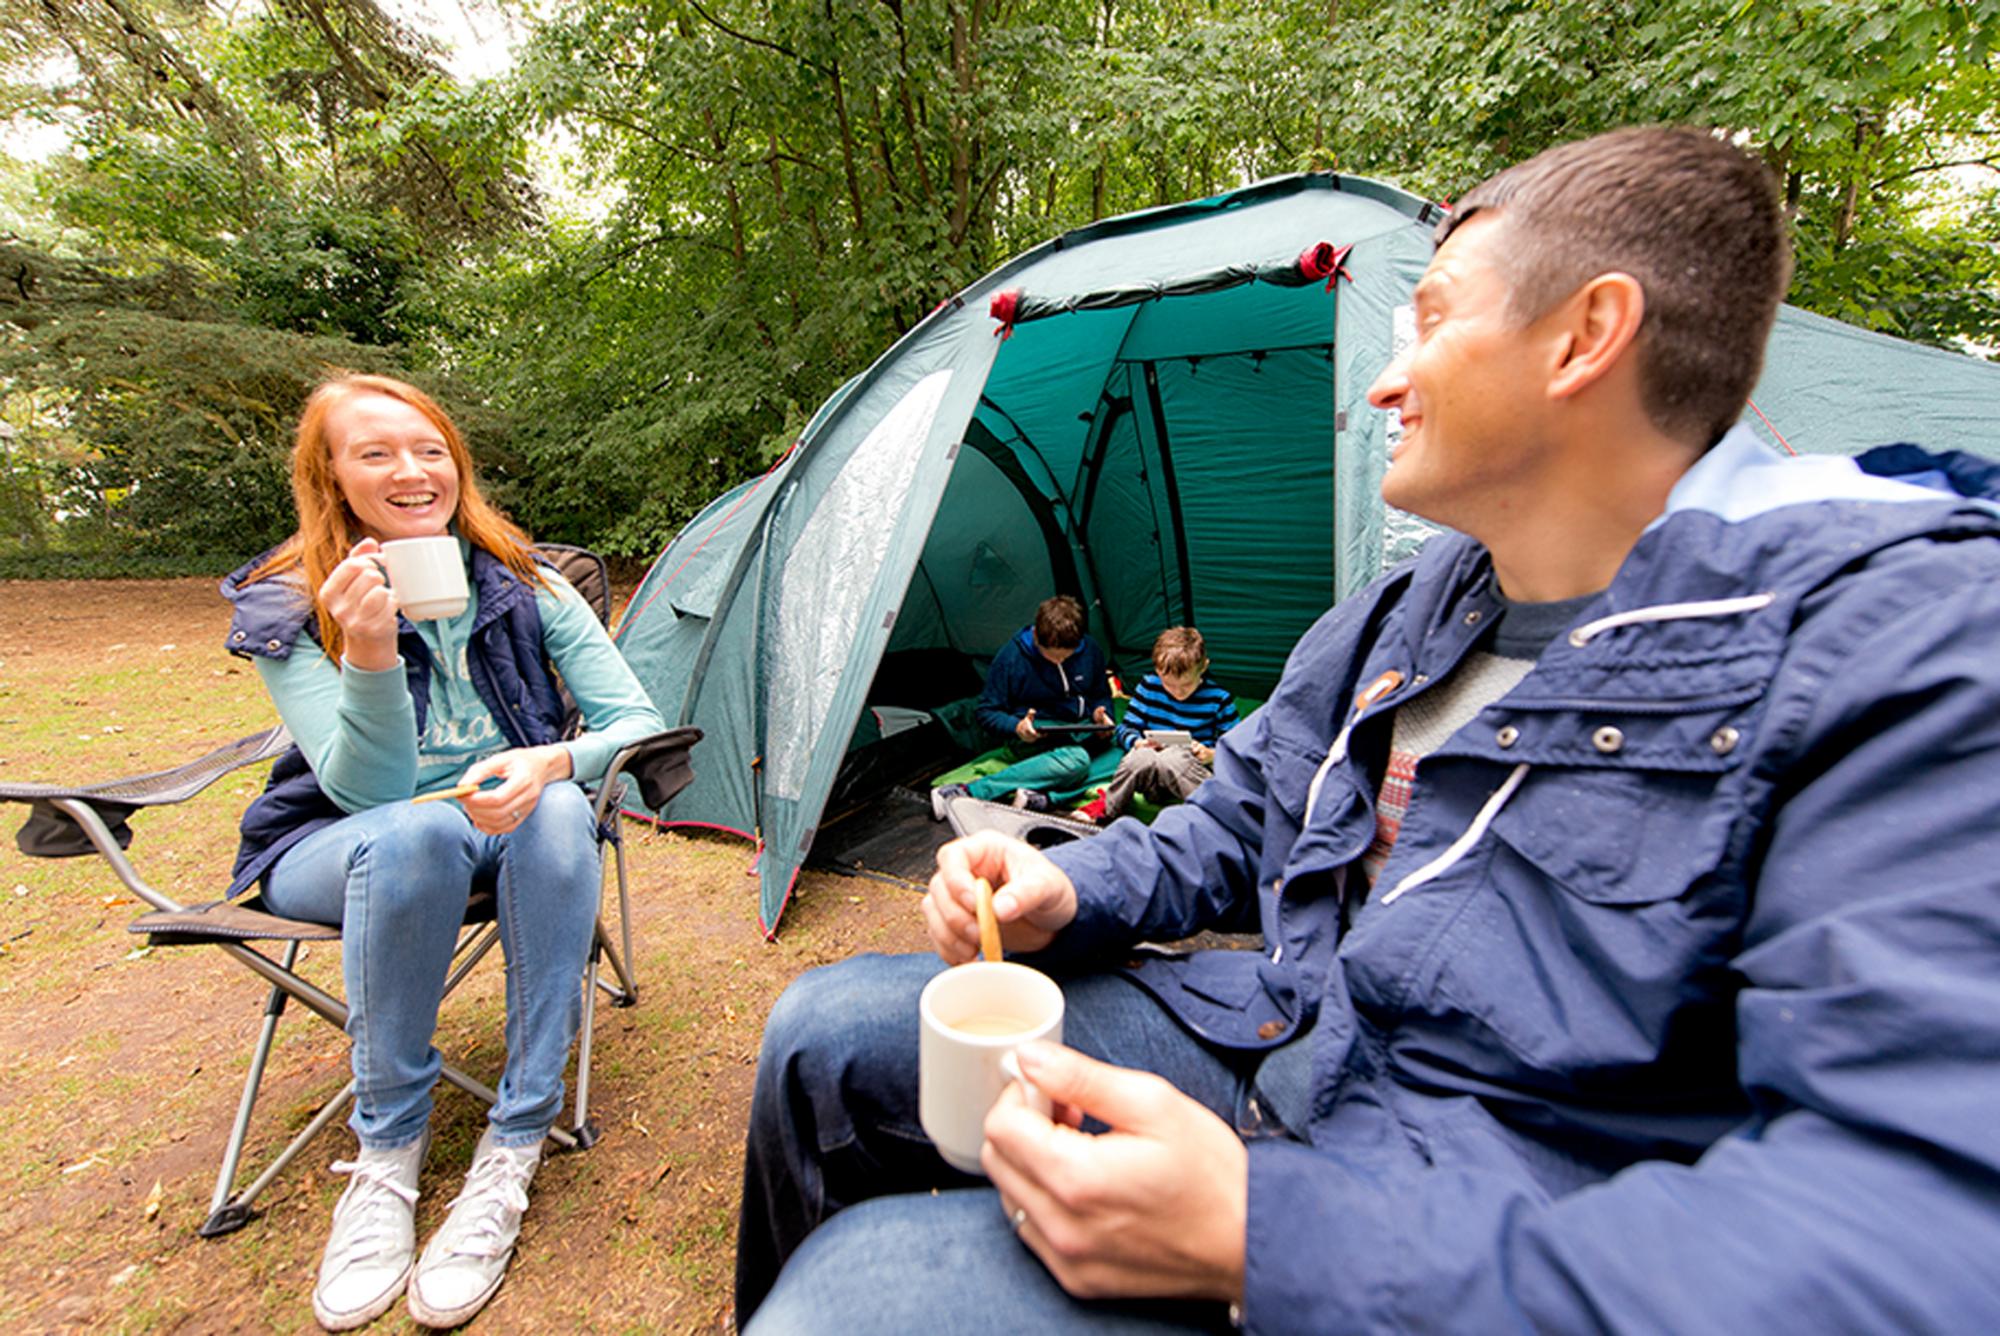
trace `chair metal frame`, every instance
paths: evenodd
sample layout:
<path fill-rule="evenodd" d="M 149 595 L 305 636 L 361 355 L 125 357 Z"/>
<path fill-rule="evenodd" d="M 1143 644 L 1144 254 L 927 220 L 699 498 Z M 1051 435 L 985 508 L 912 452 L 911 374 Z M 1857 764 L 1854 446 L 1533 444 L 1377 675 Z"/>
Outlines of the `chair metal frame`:
<path fill-rule="evenodd" d="M 337 1118 L 355 1094 L 352 1080 L 317 1110 L 301 1131 L 241 1191 L 235 1189 L 262 1080 L 288 1002 L 294 1000 L 343 1033 L 349 1010 L 344 1002 L 297 973 L 300 950 L 308 940 L 340 941 L 339 928 L 291 920 L 242 904 L 222 902 L 190 909 L 152 885 L 137 870 L 93 798 L 108 808 L 117 824 L 127 808 L 104 793 L 108 789 L 149 806 L 134 780 L 80 790 L 44 785 L 13 785 L 0 788 L 0 800 L 26 801 L 58 811 L 78 828 L 127 889 L 155 911 L 130 925 L 162 945 L 213 945 L 271 985 L 207 1216 L 198 1232 L 206 1238 L 234 1232 L 255 1217 L 253 1203 L 308 1145 Z M 639 989 L 633 966 L 628 867 L 616 814 L 626 798 L 627 767 L 648 757 L 693 746 L 698 730 L 677 729 L 645 739 L 619 752 L 594 796 L 593 817 L 615 866 L 619 931 L 615 940 L 599 914 L 582 985 L 584 1010 L 579 1034 L 573 1114 L 568 1127 L 554 1127 L 549 1135 L 560 1149 L 586 1149 L 600 1135 L 589 1117 L 590 1073 L 597 993 L 602 990 L 615 1008 L 636 1005 Z M 182 767 L 140 780 L 170 782 L 204 766 L 211 768 L 196 788 L 159 801 L 180 802 L 237 768 L 272 758 L 290 744 L 280 725 Z M 479 917 L 476 896 L 443 990 L 447 998 L 498 941 L 497 925 Z M 490 1105 L 497 1097 L 494 1089 L 447 1062 L 441 1078 Z M 284 942 L 279 958 L 254 948 L 251 942 Z M 203 916 L 220 911 L 224 919 L 204 926 Z"/>

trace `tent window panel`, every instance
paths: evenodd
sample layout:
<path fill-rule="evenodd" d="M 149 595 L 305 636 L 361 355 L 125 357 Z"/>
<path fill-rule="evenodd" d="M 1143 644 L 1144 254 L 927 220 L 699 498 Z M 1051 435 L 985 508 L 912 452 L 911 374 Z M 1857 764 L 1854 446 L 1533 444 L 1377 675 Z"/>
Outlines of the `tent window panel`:
<path fill-rule="evenodd" d="M 1175 468 L 1197 625 L 1208 643 L 1215 673 L 1240 689 L 1262 695 L 1275 682 L 1294 643 L 1331 604 L 1334 590 L 1332 364 L 1323 348 L 1157 363 L 1157 377 Z M 1284 547 L 1273 547 L 1273 534 L 1288 536 Z"/>
<path fill-rule="evenodd" d="M 827 717 L 864 610 L 873 591 L 896 527 L 890 518 L 901 513 L 952 373 L 946 369 L 921 378 L 874 426 L 827 483 L 779 566 L 764 662 L 767 789 L 774 798 L 797 798 L 804 784 L 815 739 Z"/>

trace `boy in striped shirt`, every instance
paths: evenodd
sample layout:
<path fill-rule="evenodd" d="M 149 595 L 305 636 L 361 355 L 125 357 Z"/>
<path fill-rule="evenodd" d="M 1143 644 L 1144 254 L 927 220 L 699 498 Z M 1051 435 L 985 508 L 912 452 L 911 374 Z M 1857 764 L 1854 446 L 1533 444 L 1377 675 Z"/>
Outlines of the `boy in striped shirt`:
<path fill-rule="evenodd" d="M 1182 801 L 1210 777 L 1216 741 L 1238 721 L 1232 695 L 1207 676 L 1208 661 L 1202 636 L 1195 628 L 1183 626 L 1166 629 L 1156 640 L 1152 653 L 1155 672 L 1146 676 L 1133 692 L 1115 738 L 1126 751 L 1109 787 L 1079 813 L 1106 825 L 1124 812 L 1136 792 L 1160 804 Z M 1163 731 L 1186 732 L 1194 742 L 1164 744 L 1146 735 Z"/>

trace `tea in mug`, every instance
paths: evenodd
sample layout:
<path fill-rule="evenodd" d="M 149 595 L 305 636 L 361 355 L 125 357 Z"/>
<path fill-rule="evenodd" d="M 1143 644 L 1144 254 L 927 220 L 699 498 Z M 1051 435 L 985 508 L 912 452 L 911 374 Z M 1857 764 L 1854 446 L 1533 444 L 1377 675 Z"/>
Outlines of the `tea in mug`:
<path fill-rule="evenodd" d="M 1035 1023 L 1013 1016 L 988 1014 L 969 1017 L 950 1023 L 950 1028 L 968 1035 L 997 1037 L 1027 1032 L 1035 1027 Z"/>

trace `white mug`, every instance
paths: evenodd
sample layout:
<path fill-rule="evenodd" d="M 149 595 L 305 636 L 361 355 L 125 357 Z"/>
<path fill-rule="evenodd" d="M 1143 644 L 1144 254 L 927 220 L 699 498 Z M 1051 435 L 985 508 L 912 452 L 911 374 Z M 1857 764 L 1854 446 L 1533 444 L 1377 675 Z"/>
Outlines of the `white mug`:
<path fill-rule="evenodd" d="M 983 1174 L 980 1161 L 985 1117 L 1010 1080 L 1021 1079 L 1012 1054 L 1021 1044 L 1034 1040 L 1061 1041 L 1064 1000 L 1060 989 L 1046 974 L 1013 962 L 976 961 L 946 969 L 931 979 L 920 996 L 919 1112 L 921 1125 L 948 1163 L 968 1173 Z M 1022 1079 L 1029 1104 L 1047 1116 L 1052 1108 L 1047 1096 Z"/>
<path fill-rule="evenodd" d="M 393 540 L 381 543 L 381 557 L 401 613 L 411 621 L 453 617 L 463 612 L 470 602 L 465 566 L 457 537 L 449 534 Z"/>

